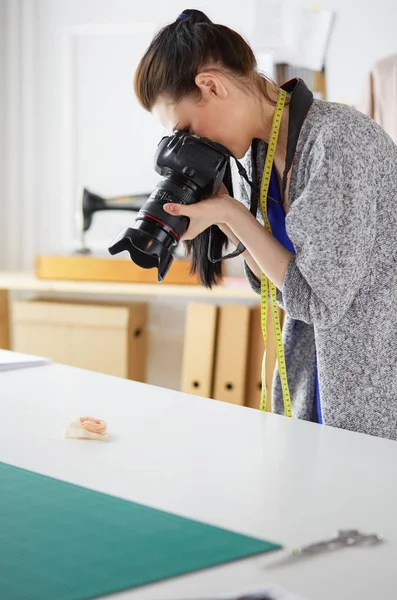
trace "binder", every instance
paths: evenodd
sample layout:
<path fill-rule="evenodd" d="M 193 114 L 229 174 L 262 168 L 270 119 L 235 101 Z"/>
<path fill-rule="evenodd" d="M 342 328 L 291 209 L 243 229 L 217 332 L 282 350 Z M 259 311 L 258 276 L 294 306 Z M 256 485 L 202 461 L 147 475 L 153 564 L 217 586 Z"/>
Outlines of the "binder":
<path fill-rule="evenodd" d="M 218 332 L 217 339 L 215 366 L 214 399 L 241 405 L 244 405 L 246 392 L 248 348 L 250 321 L 250 307 L 243 305 L 222 305 L 219 310 Z"/>
<path fill-rule="evenodd" d="M 277 362 L 277 357 L 272 313 L 270 304 L 268 305 L 267 326 L 267 347 L 264 346 L 262 329 L 261 324 L 261 309 L 260 305 L 252 307 L 251 311 L 250 326 L 250 334 L 249 349 L 247 371 L 247 383 L 246 406 L 253 408 L 259 409 L 262 383 L 262 364 L 264 359 L 265 378 L 267 395 L 267 411 L 271 413 L 272 407 L 272 391 L 273 377 Z M 284 312 L 279 306 L 278 309 L 281 329 L 283 325 Z"/>
<path fill-rule="evenodd" d="M 252 408 L 259 409 L 262 383 L 262 362 L 265 350 L 261 325 L 261 305 L 256 305 L 251 308 L 250 315 L 249 351 L 248 353 L 247 376 L 246 406 Z"/>
<path fill-rule="evenodd" d="M 211 398 L 213 391 L 213 384 L 215 349 L 218 313 L 217 305 L 194 302 L 188 303 L 185 328 L 182 366 L 181 391 L 205 397 Z"/>
<path fill-rule="evenodd" d="M 9 294 L 8 290 L 4 290 L 0 289 L 0 348 L 5 349 L 10 349 L 10 327 L 9 316 L 10 312 L 9 301 Z"/>

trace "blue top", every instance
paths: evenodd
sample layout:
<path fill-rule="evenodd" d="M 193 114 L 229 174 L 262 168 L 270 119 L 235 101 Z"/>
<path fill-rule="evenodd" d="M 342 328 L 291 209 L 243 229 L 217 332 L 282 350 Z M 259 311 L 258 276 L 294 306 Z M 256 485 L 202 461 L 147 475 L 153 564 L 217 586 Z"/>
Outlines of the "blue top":
<path fill-rule="evenodd" d="M 281 198 L 281 193 L 276 171 L 273 165 L 268 193 L 267 208 L 269 221 L 273 235 L 286 249 L 295 254 L 295 249 L 286 231 L 285 220 L 286 215 L 284 209 Z M 317 364 L 317 358 L 316 360 L 316 419 L 318 423 L 322 423 L 322 418 L 319 386 Z"/>

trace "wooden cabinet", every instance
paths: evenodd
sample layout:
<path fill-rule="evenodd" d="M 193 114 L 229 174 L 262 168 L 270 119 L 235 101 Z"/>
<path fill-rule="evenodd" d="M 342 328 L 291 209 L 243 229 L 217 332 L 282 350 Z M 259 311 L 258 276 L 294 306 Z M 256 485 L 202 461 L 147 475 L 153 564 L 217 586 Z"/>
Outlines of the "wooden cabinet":
<path fill-rule="evenodd" d="M 37 299 L 25 301 L 14 301 L 12 315 L 13 337 L 13 347 L 15 351 L 49 357 L 55 362 L 139 381 L 145 381 L 146 373 L 147 338 L 147 307 L 145 303 L 118 304 L 90 303 L 79 301 L 61 301 L 50 299 Z"/>

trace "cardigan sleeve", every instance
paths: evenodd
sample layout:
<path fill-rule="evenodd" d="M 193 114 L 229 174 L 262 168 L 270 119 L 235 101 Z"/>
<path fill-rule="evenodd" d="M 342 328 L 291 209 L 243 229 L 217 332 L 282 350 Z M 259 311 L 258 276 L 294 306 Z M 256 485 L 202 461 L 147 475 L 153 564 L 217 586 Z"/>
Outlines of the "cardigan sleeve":
<path fill-rule="evenodd" d="M 372 154 L 371 141 L 364 138 L 371 135 L 369 130 L 354 132 L 339 131 L 335 128 L 325 128 L 313 145 L 306 169 L 306 179 L 304 188 L 294 201 L 286 218 L 287 232 L 294 245 L 296 253 L 287 268 L 282 288 L 283 303 L 286 311 L 291 317 L 321 327 L 331 327 L 341 319 L 352 304 L 367 272 L 376 235 L 377 169 Z"/>

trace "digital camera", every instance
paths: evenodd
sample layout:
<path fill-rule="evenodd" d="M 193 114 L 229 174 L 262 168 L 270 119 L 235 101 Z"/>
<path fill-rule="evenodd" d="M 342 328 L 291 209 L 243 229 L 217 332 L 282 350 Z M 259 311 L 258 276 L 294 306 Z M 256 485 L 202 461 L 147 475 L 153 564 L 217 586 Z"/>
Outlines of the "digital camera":
<path fill-rule="evenodd" d="M 114 255 L 127 250 L 133 262 L 145 269 L 158 268 L 158 282 L 162 281 L 167 273 L 173 260 L 173 254 L 183 234 L 188 229 L 189 219 L 183 216 L 174 216 L 164 211 L 163 206 L 167 202 L 186 204 L 194 204 L 217 193 L 224 178 L 230 155 L 226 148 L 208 139 L 195 136 L 183 131 L 176 131 L 173 135 L 161 138 L 154 157 L 155 169 L 162 177 L 155 189 L 141 208 L 132 226 L 120 231 L 109 247 L 110 254 Z"/>

